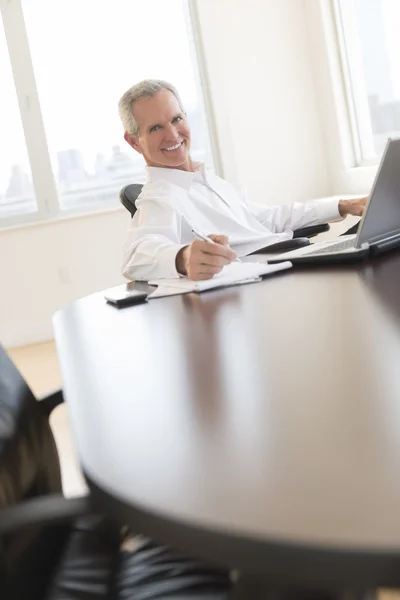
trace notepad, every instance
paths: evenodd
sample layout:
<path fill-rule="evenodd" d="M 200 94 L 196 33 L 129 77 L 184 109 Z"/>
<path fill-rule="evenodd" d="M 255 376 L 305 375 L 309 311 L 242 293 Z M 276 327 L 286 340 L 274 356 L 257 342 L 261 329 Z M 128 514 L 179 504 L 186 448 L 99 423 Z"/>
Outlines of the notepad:
<path fill-rule="evenodd" d="M 289 268 L 293 265 L 288 261 L 272 265 L 261 263 L 245 263 L 236 261 L 224 267 L 221 272 L 210 279 L 203 281 L 193 281 L 187 278 L 165 279 L 158 279 L 149 281 L 149 284 L 158 286 L 156 290 L 148 296 L 148 299 L 192 292 L 201 292 L 215 288 L 257 282 L 263 277 Z"/>

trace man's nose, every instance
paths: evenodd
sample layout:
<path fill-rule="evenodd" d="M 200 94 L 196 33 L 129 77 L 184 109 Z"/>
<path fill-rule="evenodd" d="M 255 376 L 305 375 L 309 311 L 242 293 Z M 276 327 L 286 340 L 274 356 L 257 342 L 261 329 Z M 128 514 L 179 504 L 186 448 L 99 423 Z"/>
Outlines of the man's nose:
<path fill-rule="evenodd" d="M 176 128 L 173 124 L 170 124 L 165 127 L 165 135 L 166 139 L 170 140 L 174 140 L 172 141 L 179 139 L 179 134 Z"/>

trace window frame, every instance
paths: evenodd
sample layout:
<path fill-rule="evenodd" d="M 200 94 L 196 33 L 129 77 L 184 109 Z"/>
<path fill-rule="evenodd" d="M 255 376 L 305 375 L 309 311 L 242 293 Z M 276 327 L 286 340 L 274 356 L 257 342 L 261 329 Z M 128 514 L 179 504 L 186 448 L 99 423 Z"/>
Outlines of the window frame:
<path fill-rule="evenodd" d="M 336 28 L 346 96 L 353 139 L 355 167 L 379 165 L 380 158 L 375 155 L 372 126 L 366 88 L 361 50 L 355 39 L 354 33 L 357 29 L 357 18 L 354 0 L 332 0 Z"/>
<path fill-rule="evenodd" d="M 304 0 L 306 24 L 309 33 L 311 61 L 314 73 L 318 106 L 327 162 L 331 177 L 332 194 L 348 195 L 352 194 L 356 195 L 368 193 L 373 183 L 381 157 L 368 160 L 363 159 L 363 151 L 368 145 L 363 148 L 360 139 L 360 129 L 366 128 L 365 121 L 358 118 L 351 92 L 351 82 L 348 62 L 343 53 L 345 49 L 338 8 L 339 0 Z"/>
<path fill-rule="evenodd" d="M 22 0 L 0 0 L 0 15 L 2 19 L 19 108 L 26 147 L 29 159 L 37 209 L 33 212 L 10 215 L 0 219 L 0 231 L 21 226 L 38 224 L 124 209 L 114 202 L 97 205 L 61 209 L 59 202 L 56 182 L 54 177 L 42 114 L 25 24 L 22 5 Z M 212 164 L 216 173 L 223 175 L 214 117 L 208 85 L 195 0 L 182 0 L 188 31 L 192 58 L 195 68 L 196 82 L 201 97 L 209 133 Z"/>

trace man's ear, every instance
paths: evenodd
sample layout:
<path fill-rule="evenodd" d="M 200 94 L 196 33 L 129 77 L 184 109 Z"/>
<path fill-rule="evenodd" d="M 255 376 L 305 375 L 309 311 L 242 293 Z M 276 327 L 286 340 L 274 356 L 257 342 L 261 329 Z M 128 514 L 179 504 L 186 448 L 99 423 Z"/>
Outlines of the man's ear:
<path fill-rule="evenodd" d="M 137 138 L 133 135 L 126 132 L 124 134 L 124 138 L 127 143 L 135 150 L 139 153 L 142 154 L 141 148 Z"/>

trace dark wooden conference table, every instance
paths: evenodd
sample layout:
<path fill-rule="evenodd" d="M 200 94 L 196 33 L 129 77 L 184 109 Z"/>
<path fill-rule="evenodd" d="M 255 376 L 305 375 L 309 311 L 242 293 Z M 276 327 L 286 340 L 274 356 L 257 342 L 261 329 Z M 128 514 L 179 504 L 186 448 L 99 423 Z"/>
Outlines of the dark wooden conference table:
<path fill-rule="evenodd" d="M 65 392 L 80 457 L 96 506 L 142 533 L 181 550 L 277 584 L 359 589 L 400 585 L 400 252 L 393 252 L 371 262 L 343 267 L 294 269 L 258 283 L 195 294 L 165 298 L 119 310 L 105 303 L 101 292 L 79 300 L 55 314 L 54 327 Z"/>

